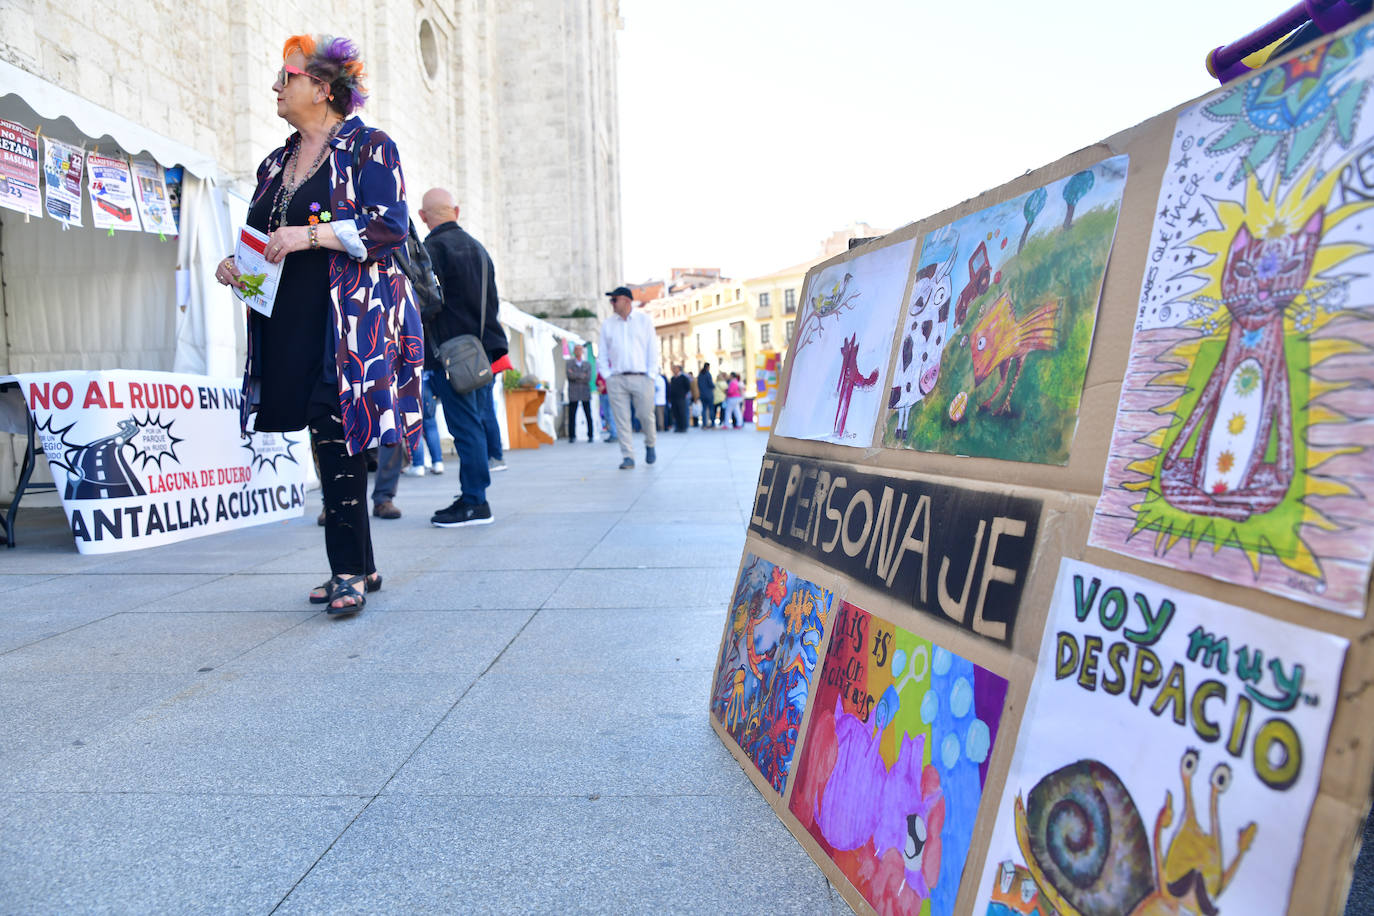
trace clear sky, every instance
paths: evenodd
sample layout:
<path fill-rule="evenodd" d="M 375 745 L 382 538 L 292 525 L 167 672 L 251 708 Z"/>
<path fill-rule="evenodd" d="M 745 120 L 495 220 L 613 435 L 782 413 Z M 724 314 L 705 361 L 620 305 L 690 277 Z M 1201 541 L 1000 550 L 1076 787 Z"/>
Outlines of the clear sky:
<path fill-rule="evenodd" d="M 672 266 L 718 266 L 733 278 L 745 278 L 807 260 L 830 233 L 860 219 L 885 230 L 911 223 L 1218 87 L 1203 66 L 1207 50 L 1233 41 L 1290 7 L 1293 0 L 1049 0 L 987 0 L 940 4 L 924 0 L 619 0 L 624 29 L 618 35 L 622 209 L 626 282 L 664 277 Z"/>

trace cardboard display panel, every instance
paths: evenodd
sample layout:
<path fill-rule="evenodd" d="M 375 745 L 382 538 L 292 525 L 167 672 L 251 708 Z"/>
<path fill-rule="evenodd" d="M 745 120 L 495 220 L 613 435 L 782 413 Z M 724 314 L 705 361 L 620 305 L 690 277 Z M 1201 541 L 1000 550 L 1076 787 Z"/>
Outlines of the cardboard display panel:
<path fill-rule="evenodd" d="M 738 590 L 727 619 L 710 722 L 786 826 L 850 905 L 860 912 L 977 913 L 1188 911 L 1339 914 L 1374 774 L 1374 619 L 1367 613 L 1374 540 L 1374 322 L 1374 125 L 1366 114 L 1374 72 L 1374 17 L 1210 94 L 812 269 L 749 522 L 745 551 L 832 596 L 821 636 L 784 721 L 791 774 L 779 784 L 732 738 L 720 698 L 733 696 L 725 659 L 761 653 L 774 637 L 741 639 L 735 608 L 769 583 Z M 1028 301 L 1007 286 L 1028 278 L 993 255 L 1065 237 L 1047 202 L 1082 172 L 1123 161 L 1126 175 L 1083 369 L 1049 382 L 1051 350 L 1035 348 L 976 372 L 968 337 L 980 315 L 1018 324 L 1081 281 L 1040 277 Z M 988 236 L 987 288 L 975 281 L 962 325 L 949 316 L 938 353 L 917 349 L 914 306 L 958 309 L 979 213 L 1020 213 Z M 962 425 L 1042 417 L 1048 396 L 1067 399 L 1043 439 L 1005 444 L 948 435 Z M 1088 858 L 1075 861 L 1050 839 L 1111 822 L 1132 839 L 1082 847 Z M 913 360 L 941 361 L 921 399 L 901 404 L 915 362 L 902 362 L 908 341 Z M 1085 793 L 1106 802 L 1077 827 L 1052 815 Z M 850 298 L 857 278 L 882 275 L 883 294 Z M 885 359 L 857 349 L 885 333 Z M 1094 884 L 1103 863 L 1126 884 Z M 997 705 L 977 684 L 1005 683 Z M 886 251 L 885 271 L 868 270 L 865 259 Z M 1053 258 L 1066 263 L 1086 251 L 1069 245 Z M 1087 222 L 1084 193 L 1070 224 Z M 1073 897 L 1089 885 L 1101 906 Z M 932 664 L 921 679 L 920 646 Z"/>

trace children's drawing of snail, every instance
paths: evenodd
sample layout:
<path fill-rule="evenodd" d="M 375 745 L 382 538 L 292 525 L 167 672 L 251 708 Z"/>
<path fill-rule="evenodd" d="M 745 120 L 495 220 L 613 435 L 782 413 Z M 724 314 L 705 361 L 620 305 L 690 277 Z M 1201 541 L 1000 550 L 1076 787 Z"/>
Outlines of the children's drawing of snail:
<path fill-rule="evenodd" d="M 1218 797 L 1231 785 L 1231 769 L 1225 762 L 1217 765 L 1210 775 L 1209 830 L 1202 830 L 1192 799 L 1192 779 L 1199 765 L 1199 752 L 1189 747 L 1180 762 L 1183 800 L 1182 818 L 1166 849 L 1160 848 L 1164 832 L 1174 823 L 1172 793 L 1167 791 L 1150 837 L 1128 790 L 1112 770 L 1097 760 L 1079 760 L 1043 777 L 1024 798 L 1018 793 L 1014 810 L 1018 844 L 1042 901 L 1062 916 L 1129 913 L 1133 916 L 1172 916 L 1189 913 L 1213 916 L 1219 912 L 1216 901 L 1230 884 L 1258 829 L 1253 821 L 1238 832 L 1238 851 L 1229 865 L 1223 865 Z"/>

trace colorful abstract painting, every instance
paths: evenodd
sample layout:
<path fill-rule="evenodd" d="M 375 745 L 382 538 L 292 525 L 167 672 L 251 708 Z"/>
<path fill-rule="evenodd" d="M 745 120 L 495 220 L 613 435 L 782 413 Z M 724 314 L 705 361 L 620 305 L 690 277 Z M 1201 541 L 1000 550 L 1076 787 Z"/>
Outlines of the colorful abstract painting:
<path fill-rule="evenodd" d="M 1129 160 L 1124 154 L 958 220 L 927 235 L 922 244 L 915 281 L 900 324 L 895 367 L 880 430 L 883 446 L 1060 465 L 1068 462 L 1106 265 L 1112 249 Z"/>
<path fill-rule="evenodd" d="M 972 911 L 979 916 L 1082 914 L 1242 914 L 1308 912 L 1302 901 L 1290 901 L 1292 882 L 1316 796 L 1346 650 L 1347 640 L 1108 569 L 1065 559 L 1060 568 L 1034 675 Z"/>
<path fill-rule="evenodd" d="M 882 386 L 887 374 L 893 332 L 906 287 L 916 241 L 908 239 L 831 266 L 809 276 L 803 295 L 802 311 L 792 335 L 788 356 L 792 366 L 784 402 L 774 431 L 790 438 L 821 440 L 848 446 L 868 447 L 883 398 Z"/>
<path fill-rule="evenodd" d="M 853 605 L 842 602 L 821 674 L 789 808 L 851 883 L 879 913 L 953 913 L 1007 689 L 1006 680 Z"/>
<path fill-rule="evenodd" d="M 832 599 L 832 593 L 750 553 L 746 555 L 734 592 L 719 655 L 711 702 L 711 712 L 778 794 L 784 793 L 822 635 Z"/>
<path fill-rule="evenodd" d="M 1374 123 L 1367 106 L 1374 65 L 1374 29 L 1365 27 L 1235 84 L 1179 114 L 1154 221 L 1132 348 L 1090 544 L 1350 614 L 1362 614 L 1374 547 L 1374 453 L 1370 449 L 1374 404 L 1367 393 L 1374 379 L 1374 212 Z"/>

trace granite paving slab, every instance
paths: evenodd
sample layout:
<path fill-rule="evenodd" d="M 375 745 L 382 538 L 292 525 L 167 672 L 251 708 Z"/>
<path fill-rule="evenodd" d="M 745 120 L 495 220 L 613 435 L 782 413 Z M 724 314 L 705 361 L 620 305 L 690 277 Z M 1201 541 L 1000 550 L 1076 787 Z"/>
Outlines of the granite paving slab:
<path fill-rule="evenodd" d="M 121 572 L 86 572 L 54 577 L 14 590 L 4 596 L 5 606 L 31 611 L 77 608 L 98 608 L 108 613 L 136 608 L 146 603 L 166 598 L 220 578 L 222 574 L 125 574 Z"/>
<path fill-rule="evenodd" d="M 493 673 L 538 671 L 556 657 L 558 669 L 568 675 L 601 672 L 631 672 L 698 671 L 708 680 L 714 670 L 716 654 L 725 623 L 727 609 L 723 606 L 716 608 L 679 608 L 667 613 L 662 609 L 617 608 L 590 615 L 583 609 L 546 608 L 537 612 L 493 667 Z"/>
<path fill-rule="evenodd" d="M 233 661 L 233 670 L 246 673 L 379 675 L 384 673 L 453 675 L 459 682 L 473 680 L 505 650 L 535 612 L 528 609 L 450 612 L 386 610 L 375 608 L 370 599 L 367 611 L 345 625 L 335 626 L 333 621 L 292 628 L 261 644 Z"/>
<path fill-rule="evenodd" d="M 642 670 L 564 673 L 560 652 L 552 651 L 518 669 L 510 665 L 493 670 L 477 682 L 386 788 L 388 792 L 423 794 L 500 794 L 509 796 L 553 794 L 757 794 L 709 726 L 707 714 L 711 675 L 706 670 L 664 671 L 648 677 Z"/>
<path fill-rule="evenodd" d="M 45 672 L 63 674 L 72 671 L 74 659 L 80 659 L 80 670 L 87 673 L 164 673 L 190 676 L 200 670 L 216 668 L 311 617 L 311 612 L 236 614 L 205 612 L 149 615 L 138 611 L 115 614 L 1 655 L 0 674 L 22 676 Z"/>
<path fill-rule="evenodd" d="M 336 675 L 263 673 L 251 674 L 228 669 L 204 674 L 179 692 L 143 709 L 120 728 L 107 728 L 80 747 L 65 747 L 11 780 L 2 788 L 43 792 L 252 793 L 268 795 L 375 794 L 467 689 L 469 681 L 446 674 L 404 675 L 391 672 L 360 672 Z M 341 620 L 321 625 L 349 625 Z"/>
<path fill-rule="evenodd" d="M 278 913 L 403 913 L 436 912 L 491 913 L 716 913 L 823 914 L 848 912 L 822 875 L 755 792 L 749 797 L 728 799 L 729 817 L 721 817 L 722 799 L 714 796 L 650 797 L 436 798 L 389 796 L 376 800 L 284 902 Z"/>
<path fill-rule="evenodd" d="M 586 608 L 661 607 L 665 608 L 725 605 L 731 594 L 738 565 L 737 556 L 729 567 L 683 567 L 660 569 L 631 568 L 623 569 L 585 569 L 573 570 L 546 602 L 545 607 Z"/>
<path fill-rule="evenodd" d="M 0 611 L 0 659 L 2 654 L 32 643 L 87 625 L 108 616 L 112 613 L 97 607 L 78 608 L 74 607 L 46 610 L 32 610 L 8 607 Z"/>
<path fill-rule="evenodd" d="M 369 599 L 368 609 L 427 610 L 451 611 L 512 608 L 534 609 L 543 605 L 573 571 L 565 569 L 525 569 L 521 570 L 481 570 L 464 572 L 460 575 L 430 575 L 413 577 L 394 586 L 386 582 L 382 591 Z"/>
<path fill-rule="evenodd" d="M 126 723 L 138 710 L 160 702 L 182 690 L 191 679 L 181 675 L 112 673 L 94 674 L 75 672 L 54 676 L 50 671 L 20 675 L 0 672 L 0 778 L 18 777 L 42 757 L 69 747 L 82 747 L 104 729 Z M 0 885 L 5 882 L 0 868 Z"/>
<path fill-rule="evenodd" d="M 266 913 L 285 895 L 362 809 L 367 799 L 347 796 L 273 797 L 262 796 L 29 793 L 0 795 L 0 881 L 4 888 L 0 909 L 15 913 L 107 912 L 112 913 Z"/>

